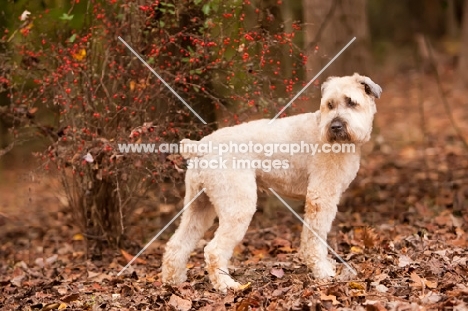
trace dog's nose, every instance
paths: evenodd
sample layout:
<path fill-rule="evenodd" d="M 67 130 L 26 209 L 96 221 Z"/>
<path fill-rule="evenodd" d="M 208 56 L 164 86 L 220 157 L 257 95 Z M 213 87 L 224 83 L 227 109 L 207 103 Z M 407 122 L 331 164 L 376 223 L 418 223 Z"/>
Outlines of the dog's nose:
<path fill-rule="evenodd" d="M 339 131 L 343 130 L 344 125 L 342 121 L 338 120 L 334 120 L 333 122 L 332 120 L 331 126 L 331 130 L 335 132 L 339 132 Z"/>

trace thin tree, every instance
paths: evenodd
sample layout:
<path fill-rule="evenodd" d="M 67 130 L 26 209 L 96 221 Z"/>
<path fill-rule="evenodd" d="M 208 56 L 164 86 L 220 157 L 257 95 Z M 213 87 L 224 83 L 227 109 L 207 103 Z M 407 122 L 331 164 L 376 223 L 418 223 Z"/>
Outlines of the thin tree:
<path fill-rule="evenodd" d="M 459 54 L 458 75 L 458 83 L 460 87 L 468 87 L 468 0 L 465 0 L 464 7 L 462 26 L 461 37 L 461 45 Z"/>
<path fill-rule="evenodd" d="M 320 82 L 325 77 L 333 75 L 348 75 L 357 72 L 368 75 L 370 70 L 369 35 L 366 5 L 366 0 L 333 0 L 329 1 L 317 0 L 303 0 L 305 30 L 305 48 L 308 56 L 307 69 L 307 76 L 308 80 L 312 79 L 354 36 L 357 40 L 326 70 L 320 78 Z"/>

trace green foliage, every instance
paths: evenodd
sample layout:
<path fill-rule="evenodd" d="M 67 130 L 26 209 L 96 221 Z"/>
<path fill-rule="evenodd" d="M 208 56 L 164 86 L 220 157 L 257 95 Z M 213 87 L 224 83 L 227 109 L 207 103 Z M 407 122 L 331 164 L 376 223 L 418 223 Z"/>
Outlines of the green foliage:
<path fill-rule="evenodd" d="M 123 154 L 118 147 L 118 143 L 142 143 L 177 142 L 186 137 L 197 139 L 209 133 L 214 126 L 215 114 L 227 125 L 238 123 L 255 114 L 260 116 L 279 109 L 277 98 L 293 91 L 294 86 L 300 86 L 299 80 L 281 78 L 281 66 L 275 46 L 282 45 L 289 48 L 294 66 L 291 70 L 299 73 L 304 61 L 294 43 L 294 33 L 270 32 L 264 27 L 244 23 L 245 12 L 253 10 L 260 20 L 266 16 L 260 9 L 247 6 L 241 2 L 226 3 L 221 1 L 194 0 L 156 2 L 148 0 L 137 3 L 130 1 L 81 1 L 77 4 L 73 1 L 49 10 L 31 10 L 30 24 L 15 23 L 9 26 L 10 37 L 4 37 L 2 44 L 8 47 L 5 53 L 0 53 L 0 65 L 4 79 L 0 84 L 10 94 L 12 115 L 16 122 L 12 132 L 19 140 L 29 128 L 28 133 L 47 137 L 49 143 L 45 151 L 37 155 L 45 169 L 54 169 L 61 180 L 77 222 L 88 235 L 103 237 L 115 245 L 121 242 L 125 232 L 125 222 L 139 198 L 159 183 L 180 183 L 183 175 L 174 154 Z M 122 37 L 210 124 L 206 126 L 202 125 L 120 41 L 117 37 Z"/>

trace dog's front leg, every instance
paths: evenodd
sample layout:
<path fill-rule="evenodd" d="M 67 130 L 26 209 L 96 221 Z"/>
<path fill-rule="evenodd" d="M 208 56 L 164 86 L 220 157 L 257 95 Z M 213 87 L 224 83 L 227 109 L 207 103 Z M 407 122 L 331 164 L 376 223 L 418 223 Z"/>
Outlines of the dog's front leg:
<path fill-rule="evenodd" d="M 319 279 L 333 276 L 335 275 L 334 266 L 327 257 L 327 235 L 330 230 L 337 211 L 337 204 L 340 196 L 333 193 L 318 192 L 314 189 L 309 188 L 306 195 L 305 214 L 304 219 L 307 224 L 303 229 L 301 239 L 300 253 L 306 264 L 312 271 L 314 276 Z"/>

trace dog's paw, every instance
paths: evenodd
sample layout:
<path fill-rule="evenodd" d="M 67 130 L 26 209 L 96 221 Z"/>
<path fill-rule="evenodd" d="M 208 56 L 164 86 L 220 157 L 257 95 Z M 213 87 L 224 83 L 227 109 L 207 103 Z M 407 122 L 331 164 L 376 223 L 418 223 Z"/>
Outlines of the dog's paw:
<path fill-rule="evenodd" d="M 213 288 L 221 292 L 226 293 L 228 289 L 231 289 L 237 291 L 237 290 L 241 290 L 245 287 L 244 286 L 237 282 L 233 280 L 230 276 L 224 275 L 220 275 L 214 280 L 212 280 Z"/>
<path fill-rule="evenodd" d="M 334 264 L 330 261 L 329 260 L 325 260 L 315 264 L 312 268 L 312 272 L 315 278 L 319 279 L 323 279 L 336 276 L 335 275 L 335 268 Z"/>
<path fill-rule="evenodd" d="M 163 266 L 162 273 L 162 280 L 164 284 L 175 285 L 181 284 L 187 280 L 187 277 L 185 269 L 181 269 L 178 271 L 172 267 Z"/>

